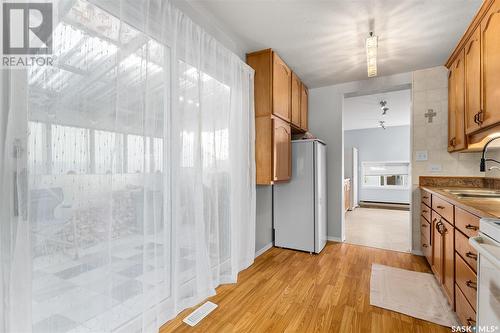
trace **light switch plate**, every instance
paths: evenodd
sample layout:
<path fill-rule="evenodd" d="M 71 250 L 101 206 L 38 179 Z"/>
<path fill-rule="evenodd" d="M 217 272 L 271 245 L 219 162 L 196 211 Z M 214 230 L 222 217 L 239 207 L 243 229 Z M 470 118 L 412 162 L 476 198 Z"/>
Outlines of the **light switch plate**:
<path fill-rule="evenodd" d="M 430 164 L 428 169 L 429 169 L 430 172 L 441 172 L 442 170 L 442 165 L 440 164 Z"/>
<path fill-rule="evenodd" d="M 427 161 L 428 159 L 428 152 L 427 150 L 423 150 L 421 151 L 416 151 L 416 161 Z"/>

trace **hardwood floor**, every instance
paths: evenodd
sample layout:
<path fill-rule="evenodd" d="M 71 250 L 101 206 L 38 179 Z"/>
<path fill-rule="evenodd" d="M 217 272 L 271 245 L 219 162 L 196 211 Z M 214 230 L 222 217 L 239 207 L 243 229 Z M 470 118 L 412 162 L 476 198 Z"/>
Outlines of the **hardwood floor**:
<path fill-rule="evenodd" d="M 370 305 L 369 295 L 371 264 L 376 263 L 423 272 L 431 272 L 425 258 L 409 254 L 341 243 L 329 242 L 321 254 L 317 255 L 277 248 L 273 248 L 260 256 L 250 268 L 240 273 L 237 284 L 220 286 L 217 290 L 217 295 L 208 299 L 219 305 L 217 309 L 204 319 L 195 327 L 186 326 L 181 320 L 194 309 L 187 309 L 160 329 L 160 333 L 175 332 L 423 332 L 451 332 L 448 328 Z"/>

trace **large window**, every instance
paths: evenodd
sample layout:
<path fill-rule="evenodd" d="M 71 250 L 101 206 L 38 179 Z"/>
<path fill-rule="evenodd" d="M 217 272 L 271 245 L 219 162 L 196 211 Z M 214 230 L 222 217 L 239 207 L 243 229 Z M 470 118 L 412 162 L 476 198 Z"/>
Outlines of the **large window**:
<path fill-rule="evenodd" d="M 380 188 L 407 189 L 409 185 L 409 162 L 362 162 L 362 186 L 366 188 Z"/>
<path fill-rule="evenodd" d="M 53 174 L 80 174 L 89 173 L 90 165 L 90 154 L 89 133 L 89 129 L 57 125 L 51 125 L 51 132 L 52 158 L 52 170 Z"/>

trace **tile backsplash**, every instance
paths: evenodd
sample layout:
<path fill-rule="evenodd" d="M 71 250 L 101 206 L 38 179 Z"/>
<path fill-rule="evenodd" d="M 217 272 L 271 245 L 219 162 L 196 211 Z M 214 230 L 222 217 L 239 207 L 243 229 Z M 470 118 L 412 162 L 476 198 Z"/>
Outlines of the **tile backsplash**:
<path fill-rule="evenodd" d="M 412 145 L 412 181 L 414 185 L 418 184 L 418 176 L 437 176 L 441 175 L 454 176 L 485 176 L 479 171 L 480 153 L 448 153 L 447 149 L 448 133 L 448 71 L 444 66 L 440 66 L 413 72 Z M 417 160 L 416 155 L 420 151 L 427 151 L 427 161 Z M 425 113 L 436 113 L 431 122 L 425 117 Z"/>

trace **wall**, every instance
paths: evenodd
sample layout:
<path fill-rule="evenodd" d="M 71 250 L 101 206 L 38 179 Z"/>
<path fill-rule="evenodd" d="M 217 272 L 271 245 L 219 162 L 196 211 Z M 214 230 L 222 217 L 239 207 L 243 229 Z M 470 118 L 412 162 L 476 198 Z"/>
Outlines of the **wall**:
<path fill-rule="evenodd" d="M 309 94 L 309 131 L 327 143 L 327 159 L 328 181 L 327 187 L 328 193 L 328 235 L 330 239 L 337 240 L 344 239 L 343 221 L 344 217 L 343 208 L 343 167 L 344 169 L 343 146 L 342 108 L 343 106 L 344 94 L 357 92 L 376 93 L 388 89 L 404 85 L 411 84 L 412 76 L 411 72 L 382 77 L 378 77 L 367 80 L 350 82 L 336 85 L 310 89 Z"/>
<path fill-rule="evenodd" d="M 258 254 L 265 250 L 271 246 L 273 241 L 272 216 L 272 186 L 257 186 L 256 197 L 256 245 L 255 249 Z"/>
<path fill-rule="evenodd" d="M 344 131 L 344 177 L 348 177 L 352 179 L 352 148 L 355 147 L 359 149 L 359 168 L 363 162 L 390 161 L 410 161 L 410 125 L 406 126 L 400 126 L 388 127 L 384 130 L 380 128 L 373 128 Z M 362 176 L 360 168 L 358 176 L 359 201 L 373 201 L 403 203 L 410 203 L 410 189 L 371 189 L 362 187 Z"/>
<path fill-rule="evenodd" d="M 448 97 L 448 70 L 442 66 L 422 70 L 413 72 L 413 102 L 412 119 L 413 123 L 412 130 L 412 156 L 413 208 L 413 248 L 417 253 L 420 248 L 420 231 L 419 220 L 420 192 L 418 188 L 419 176 L 428 175 L 469 176 L 485 176 L 479 170 L 480 153 L 447 153 Z M 428 161 L 416 161 L 416 151 L 427 150 L 428 156 Z M 437 114 L 432 123 L 428 123 L 424 115 L 428 109 L 433 109 Z"/>

